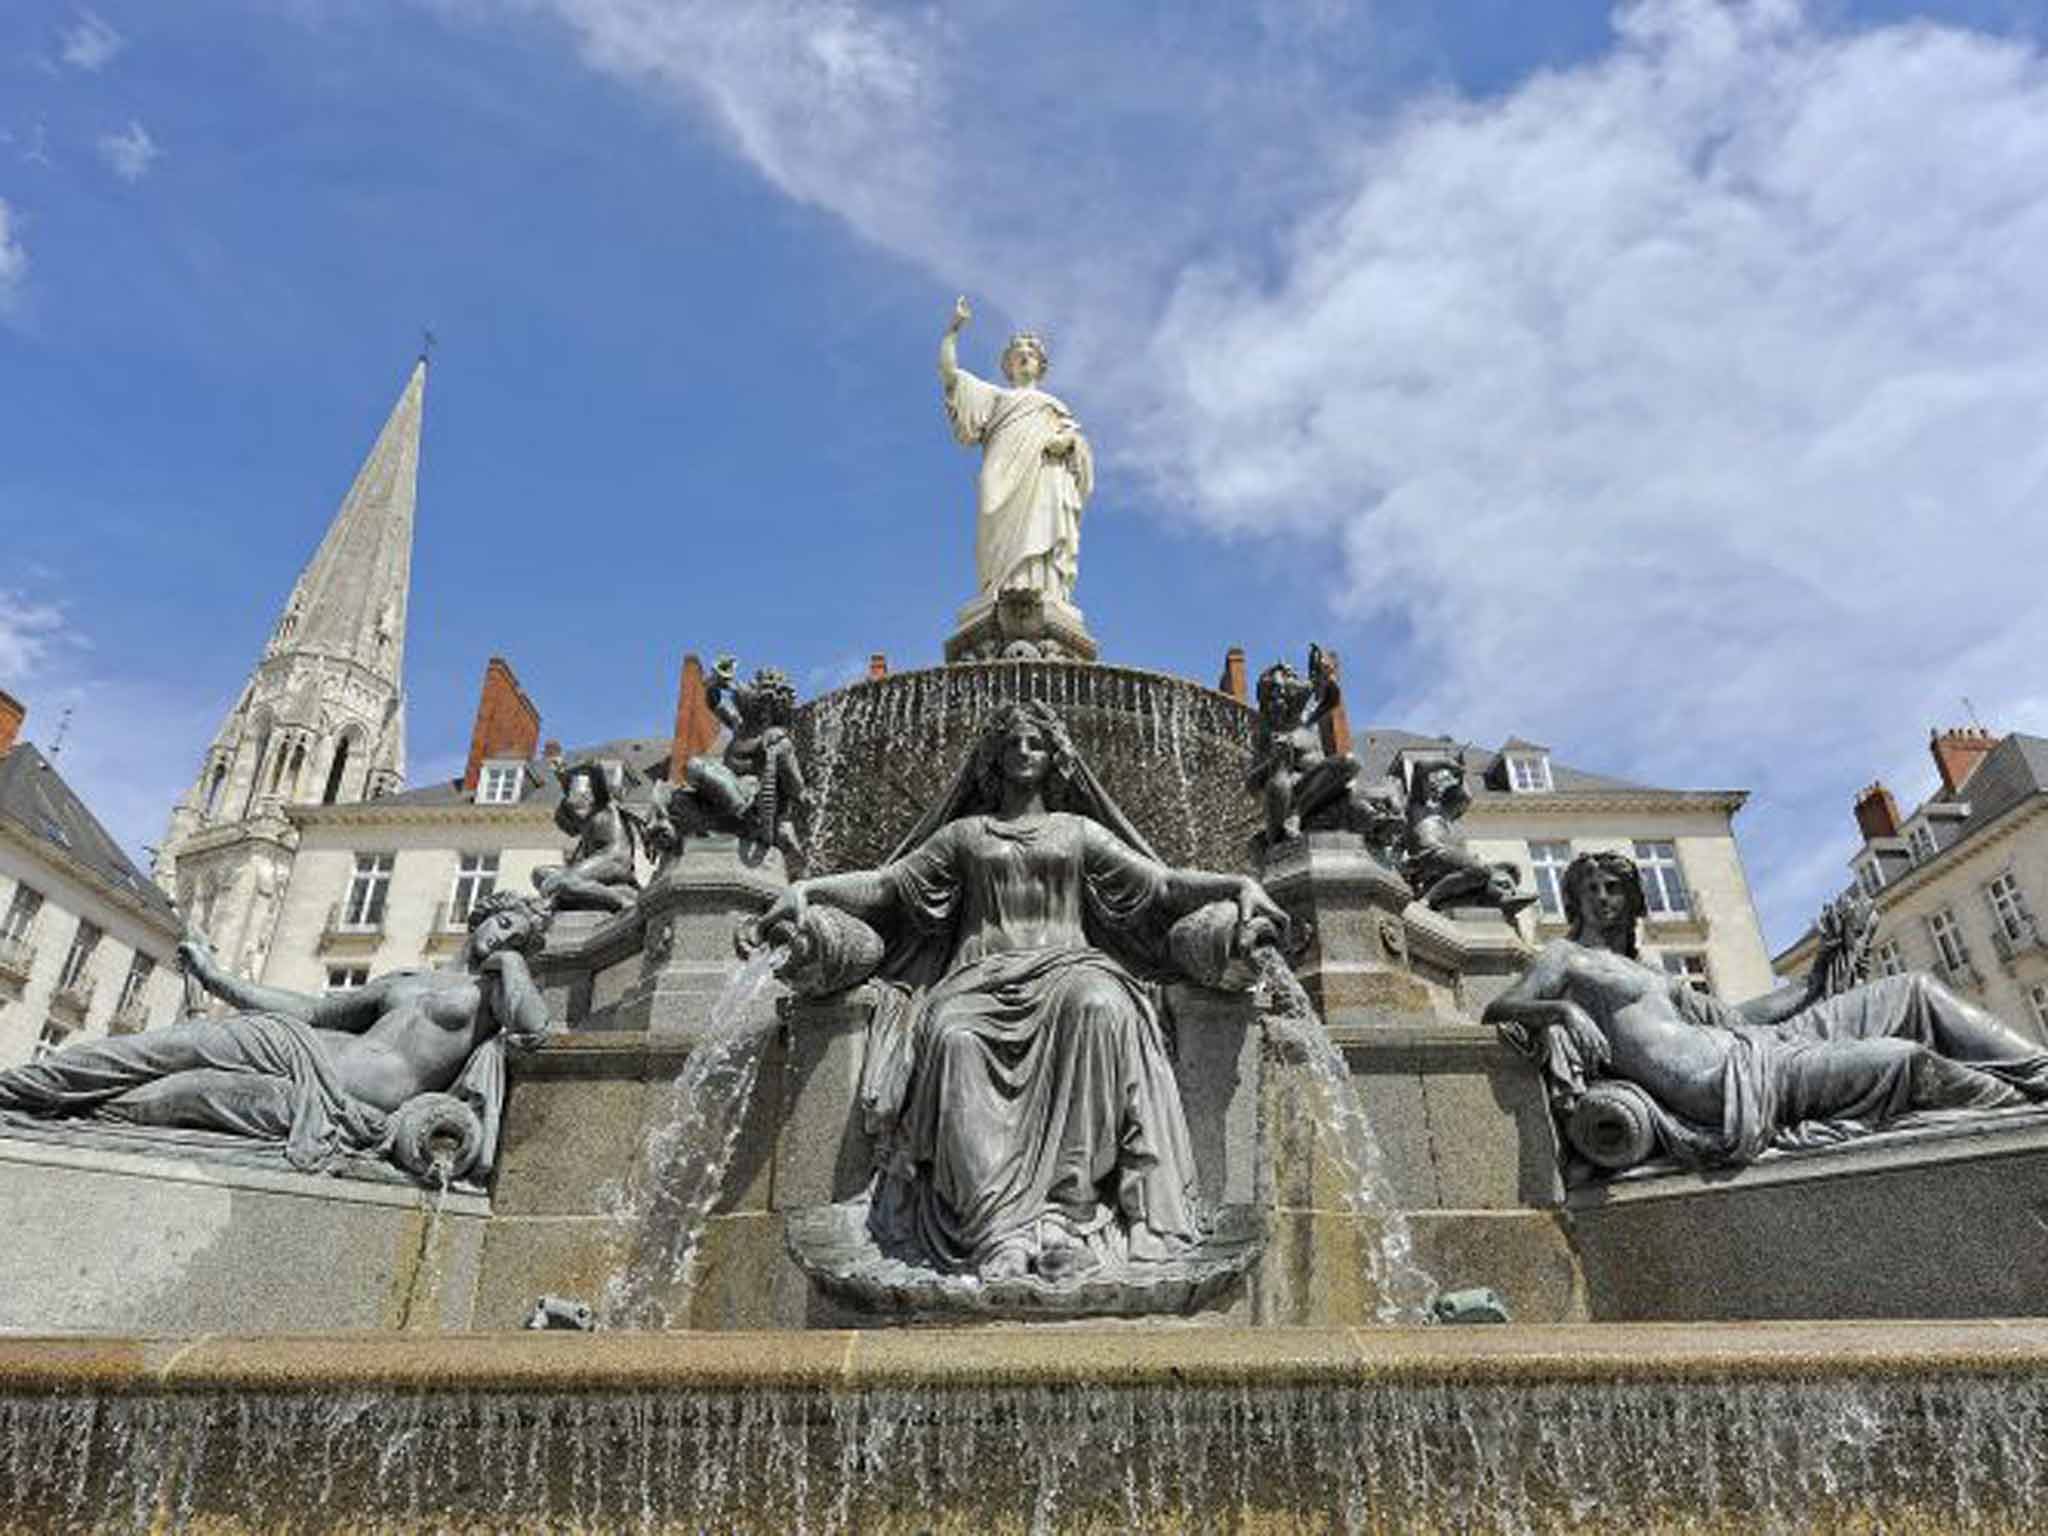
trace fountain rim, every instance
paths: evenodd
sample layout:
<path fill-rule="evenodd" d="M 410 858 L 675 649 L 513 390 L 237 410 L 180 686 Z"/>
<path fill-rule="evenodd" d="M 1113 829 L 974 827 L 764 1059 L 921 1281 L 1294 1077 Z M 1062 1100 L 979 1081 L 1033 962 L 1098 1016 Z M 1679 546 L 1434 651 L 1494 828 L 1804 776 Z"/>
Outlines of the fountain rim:
<path fill-rule="evenodd" d="M 1057 658 L 999 658 L 995 660 L 950 662 L 889 672 L 880 677 L 865 677 L 799 703 L 795 710 L 800 715 L 830 700 L 843 698 L 868 688 L 883 688 L 903 679 L 932 675 L 995 674 L 1014 669 L 1066 669 L 1090 675 L 1110 675 L 1151 683 L 1168 683 L 1241 711 L 1254 720 L 1258 712 L 1251 703 L 1196 679 L 1161 670 L 1061 657 Z"/>
<path fill-rule="evenodd" d="M 1950 1321 L 1915 1319 L 1714 1323 L 1564 1324 L 1411 1328 L 1110 1327 L 1051 1324 L 1004 1328 L 762 1332 L 201 1335 L 197 1336 L 22 1335 L 0 1338 L 0 1395 L 43 1396 L 359 1391 L 566 1393 L 767 1389 L 956 1391 L 983 1388 L 1239 1389 L 1614 1386 L 1757 1381 L 1862 1382 L 1959 1375 L 1993 1380 L 2048 1376 L 2048 1319 Z"/>

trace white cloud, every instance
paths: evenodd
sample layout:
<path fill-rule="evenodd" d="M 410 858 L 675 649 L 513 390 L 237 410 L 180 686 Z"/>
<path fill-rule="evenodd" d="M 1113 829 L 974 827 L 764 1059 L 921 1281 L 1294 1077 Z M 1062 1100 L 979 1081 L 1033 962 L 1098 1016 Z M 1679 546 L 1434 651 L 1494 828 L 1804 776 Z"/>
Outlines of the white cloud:
<path fill-rule="evenodd" d="M 177 680 L 161 678 L 110 680 L 94 671 L 90 640 L 69 618 L 64 603 L 0 588 L 0 684 L 29 708 L 23 735 L 48 751 L 67 709 L 71 711 L 58 763 L 66 780 L 139 865 L 148 867 L 143 844 L 161 837 L 171 806 L 190 783 L 208 735 L 232 700 L 200 697 Z"/>
<path fill-rule="evenodd" d="M 64 631 L 63 614 L 56 605 L 32 600 L 17 592 L 0 589 L 0 686 L 14 687 L 24 682 L 60 641 Z"/>
<path fill-rule="evenodd" d="M 9 312 L 26 281 L 29 263 L 26 250 L 15 233 L 13 211 L 5 199 L 0 199 L 0 315 Z M 6 615 L 4 594 L 0 594 L 0 656 L 4 656 Z"/>
<path fill-rule="evenodd" d="M 81 11 L 73 25 L 63 33 L 59 53 L 66 64 L 87 72 L 99 72 L 126 46 L 126 41 L 118 31 L 93 12 Z"/>
<path fill-rule="evenodd" d="M 1148 480 L 1169 512 L 1224 533 L 1334 540 L 1347 564 L 1326 590 L 1337 613 L 1391 620 L 1395 719 L 1494 740 L 1516 729 L 1551 741 L 1567 760 L 1671 783 L 1755 786 L 1747 855 L 1776 938 L 1843 874 L 1850 793 L 1967 694 L 1999 726 L 2048 730 L 2033 672 L 2048 647 L 2048 262 L 2048 64 L 2035 44 L 1925 23 L 1838 30 L 1792 0 L 1642 0 L 1621 9 L 1606 53 L 1476 101 L 1442 90 L 1375 117 L 1362 113 L 1327 7 L 1269 11 L 1258 58 L 1205 33 L 1059 36 L 1072 11 L 871 10 L 844 0 L 779 0 L 732 24 L 725 8 L 642 0 L 544 0 L 577 30 L 591 64 L 700 107 L 774 184 L 935 273 L 1059 334 L 1063 371 L 1107 456 Z"/>
<path fill-rule="evenodd" d="M 137 121 L 131 120 L 122 132 L 104 134 L 97 141 L 98 152 L 110 170 L 124 181 L 138 182 L 150 172 L 162 152 L 146 129 Z"/>

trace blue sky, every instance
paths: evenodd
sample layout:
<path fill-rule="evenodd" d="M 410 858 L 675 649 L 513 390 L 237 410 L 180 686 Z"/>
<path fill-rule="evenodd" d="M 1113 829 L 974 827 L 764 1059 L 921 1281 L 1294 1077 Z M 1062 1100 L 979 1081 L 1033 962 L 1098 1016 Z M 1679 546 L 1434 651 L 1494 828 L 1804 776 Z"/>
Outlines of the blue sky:
<path fill-rule="evenodd" d="M 459 768 L 484 658 L 503 652 L 564 742 L 666 730 L 681 653 L 730 649 L 824 691 L 881 649 L 897 667 L 931 663 L 972 578 L 971 459 L 944 430 L 931 354 L 956 290 L 978 303 L 962 355 L 982 372 L 1012 325 L 1038 327 L 1099 457 L 1077 595 L 1110 659 L 1211 678 L 1232 643 L 1260 664 L 1319 640 L 1343 652 L 1354 721 L 1548 742 L 1569 762 L 1665 784 L 1753 789 L 1739 828 L 1770 938 L 1782 943 L 1844 875 L 1853 792 L 1882 774 L 1909 804 L 1931 787 L 1925 731 L 1965 720 L 2048 733 L 2048 516 L 2048 8 L 2038 4 L 1383 4 L 1336 1 L 918 6 L 845 0 L 114 0 L 92 6 L 16 0 L 0 16 L 0 683 L 28 701 L 35 740 L 72 706 L 65 771 L 126 841 L 153 840 L 402 383 L 424 325 L 435 330 L 408 654 L 413 782 Z"/>

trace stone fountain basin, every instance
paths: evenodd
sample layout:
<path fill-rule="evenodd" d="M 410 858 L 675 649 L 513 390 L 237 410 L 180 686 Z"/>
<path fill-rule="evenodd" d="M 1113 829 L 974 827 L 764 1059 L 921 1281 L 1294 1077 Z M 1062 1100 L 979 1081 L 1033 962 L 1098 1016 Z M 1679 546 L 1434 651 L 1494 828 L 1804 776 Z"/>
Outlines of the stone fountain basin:
<path fill-rule="evenodd" d="M 1192 1328 L 1168 1324 L 867 1332 L 0 1339 L 0 1413 L 9 1454 L 0 1481 L 0 1528 L 251 1530 L 1205 1530 L 1226 1529 L 1642 1531 L 2036 1529 L 2048 1431 L 2048 1322 L 1990 1321 L 1298 1330 Z"/>

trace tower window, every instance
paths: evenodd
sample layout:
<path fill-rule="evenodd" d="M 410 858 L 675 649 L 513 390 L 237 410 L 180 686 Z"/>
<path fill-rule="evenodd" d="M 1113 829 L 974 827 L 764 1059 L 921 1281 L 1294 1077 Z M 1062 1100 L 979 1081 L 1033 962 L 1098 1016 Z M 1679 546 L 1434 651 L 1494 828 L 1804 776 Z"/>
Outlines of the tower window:
<path fill-rule="evenodd" d="M 344 735 L 337 744 L 322 798 L 322 804 L 335 804 L 340 796 L 350 755 L 353 737 Z"/>

